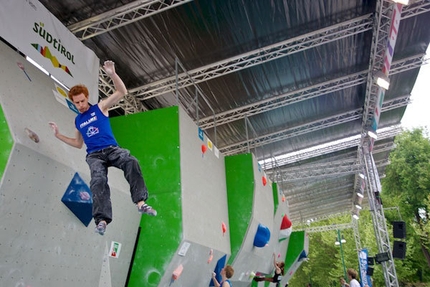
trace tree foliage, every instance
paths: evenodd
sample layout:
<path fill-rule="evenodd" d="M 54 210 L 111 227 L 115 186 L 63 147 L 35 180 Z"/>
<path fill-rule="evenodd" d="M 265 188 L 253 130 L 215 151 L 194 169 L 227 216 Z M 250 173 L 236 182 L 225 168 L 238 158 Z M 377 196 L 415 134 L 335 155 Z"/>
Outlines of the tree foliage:
<path fill-rule="evenodd" d="M 417 240 L 415 243 L 420 247 L 422 253 L 426 259 L 428 265 L 430 268 L 430 238 L 428 216 L 429 216 L 428 199 L 430 192 L 430 143 L 429 139 L 425 137 L 425 131 L 421 129 L 415 129 L 411 131 L 406 131 L 396 138 L 396 148 L 390 155 L 391 164 L 386 169 L 386 177 L 383 181 L 383 188 L 384 198 L 393 200 L 397 202 L 403 213 L 411 234 L 415 235 Z"/>
<path fill-rule="evenodd" d="M 417 129 L 410 131 L 405 131 L 396 138 L 396 148 L 390 154 L 390 164 L 385 171 L 386 175 L 382 182 L 382 199 L 388 230 L 391 236 L 390 241 L 392 247 L 394 239 L 391 233 L 393 221 L 405 221 L 407 230 L 406 243 L 406 256 L 404 260 L 394 259 L 397 276 L 400 286 L 430 286 L 430 269 L 425 250 L 429 251 L 430 233 L 429 213 L 430 209 L 430 142 L 423 129 Z M 303 263 L 291 279 L 288 287 L 305 287 L 309 282 L 314 287 L 340 286 L 339 279 L 344 273 L 340 248 L 334 244 L 338 232 L 334 229 L 329 231 L 309 233 L 309 261 Z M 369 256 L 375 256 L 378 252 L 371 212 L 367 209 L 360 211 L 359 227 L 360 246 L 369 250 Z M 340 230 L 347 242 L 342 245 L 345 268 L 353 268 L 358 270 L 358 257 L 353 228 Z M 308 226 L 299 226 L 295 228 L 309 228 L 317 226 L 332 226 L 338 224 L 351 222 L 351 215 L 340 216 L 322 221 L 315 222 Z M 386 286 L 382 265 L 375 264 L 372 278 L 374 287 Z"/>

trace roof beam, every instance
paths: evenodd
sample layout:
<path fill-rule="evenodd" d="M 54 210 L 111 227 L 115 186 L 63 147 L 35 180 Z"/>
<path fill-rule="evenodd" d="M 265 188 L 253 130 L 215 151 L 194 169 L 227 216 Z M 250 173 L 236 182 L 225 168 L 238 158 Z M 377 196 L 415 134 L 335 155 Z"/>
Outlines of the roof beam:
<path fill-rule="evenodd" d="M 274 133 L 268 134 L 239 142 L 218 148 L 225 155 L 231 155 L 241 153 L 254 148 L 283 140 L 308 133 L 317 130 L 360 119 L 363 114 L 362 109 L 349 111 L 330 117 L 282 130 Z M 410 95 L 400 97 L 383 103 L 382 112 L 405 106 L 410 103 Z"/>
<path fill-rule="evenodd" d="M 327 231 L 342 230 L 352 228 L 352 224 L 350 223 L 345 223 L 341 224 L 337 224 L 321 226 L 309 227 L 299 229 L 295 228 L 294 227 L 294 231 L 305 231 L 308 233 L 318 233 Z"/>
<path fill-rule="evenodd" d="M 218 148 L 222 153 L 226 155 L 231 155 L 241 153 L 246 151 L 246 150 L 269 144 L 270 143 L 276 142 L 304 134 L 317 130 L 356 120 L 361 118 L 362 112 L 361 108 L 355 110 L 349 111 L 319 120 L 286 129 L 280 131 L 246 140 Z"/>
<path fill-rule="evenodd" d="M 288 169 L 273 176 L 273 181 L 278 182 L 287 182 L 300 181 L 304 179 L 313 178 L 321 178 L 336 177 L 343 176 L 360 172 L 362 169 L 361 165 L 355 161 L 352 163 L 344 161 L 339 163 L 337 162 L 332 163 L 328 163 L 319 167 L 304 169 Z M 374 163 L 379 167 L 389 165 L 389 159 L 384 159 Z"/>
<path fill-rule="evenodd" d="M 301 151 L 295 152 L 285 157 L 280 159 L 276 159 L 276 165 L 281 166 L 304 160 L 326 154 L 349 148 L 356 147 L 360 144 L 360 139 L 353 139 L 344 142 L 334 143 L 334 144 L 310 150 L 306 149 Z M 380 140 L 394 137 L 402 131 L 401 126 L 396 125 L 389 128 L 378 133 L 378 140 Z M 267 161 L 265 165 L 264 169 L 270 169 L 276 167 L 271 161 Z"/>
<path fill-rule="evenodd" d="M 265 97 L 267 99 L 237 108 L 200 119 L 198 123 L 201 128 L 204 129 L 212 128 L 215 124 L 217 126 L 255 115 L 281 107 L 324 95 L 366 83 L 366 80 L 368 76 L 368 70 L 363 71 L 327 81 L 301 89 L 296 90 L 280 95 L 274 95 L 270 97 Z M 399 73 L 408 70 L 421 67 L 424 61 L 424 54 L 420 54 L 415 56 L 410 57 L 393 62 L 392 67 L 391 74 Z"/>
<path fill-rule="evenodd" d="M 392 75 L 407 71 L 412 69 L 416 69 L 421 67 L 423 65 L 427 64 L 428 59 L 425 58 L 426 54 L 422 53 L 423 54 L 420 54 L 405 58 L 402 59 L 397 61 L 393 61 L 392 64 L 390 68 L 390 75 Z"/>
<path fill-rule="evenodd" d="M 341 191 L 337 190 L 337 191 L 332 193 L 328 192 L 324 195 L 317 196 L 307 199 L 303 199 L 299 202 L 293 203 L 288 202 L 289 204 L 290 209 L 293 208 L 295 209 L 308 208 L 311 206 L 315 206 L 316 208 L 319 206 L 325 205 L 327 203 L 338 202 L 336 201 L 350 200 L 352 191 L 342 190 Z"/>
<path fill-rule="evenodd" d="M 301 36 L 278 43 L 231 58 L 187 72 L 181 73 L 176 82 L 176 75 L 139 87 L 134 88 L 129 91 L 131 96 L 136 96 L 140 100 L 144 100 L 151 97 L 155 97 L 178 89 L 193 85 L 230 73 L 234 72 L 272 60 L 316 46 L 331 42 L 344 37 L 364 32 L 371 29 L 372 22 L 371 13 L 361 17 L 320 30 L 315 31 Z M 424 0 L 423 0 L 403 10 L 402 16 L 409 17 L 423 13 L 428 9 L 428 3 Z M 236 114 L 242 113 L 249 116 L 249 111 L 238 111 L 232 110 L 230 115 L 219 114 L 220 119 L 229 122 L 244 117 L 243 114 L 238 118 Z M 412 60 L 413 64 L 404 67 L 410 69 L 418 67 L 420 62 L 422 66 L 423 60 L 421 54 L 419 62 Z M 206 128 L 213 126 L 213 115 L 209 119 L 205 119 Z M 257 103 L 259 112 L 264 112 L 266 103 Z M 267 110 L 279 107 L 279 105 L 272 103 L 267 103 Z M 329 87 L 334 88 L 334 83 L 329 83 L 325 82 Z M 352 30 L 351 25 L 357 25 L 356 31 Z M 245 106 L 244 108 L 253 111 L 256 107 L 253 108 Z M 396 63 L 393 63 L 391 68 L 394 72 Z M 345 28 L 347 34 L 339 33 Z M 318 89 L 318 86 L 313 86 L 309 89 Z M 344 82 L 344 88 L 348 87 L 348 83 Z M 279 99 L 271 99 L 274 101 L 282 101 Z M 307 93 L 303 90 L 297 92 Z M 306 92 L 311 96 L 311 91 Z M 134 108 L 139 112 L 139 107 Z M 349 85 L 355 85 L 351 81 Z M 230 116 L 235 118 L 230 120 Z"/>
<path fill-rule="evenodd" d="M 320 215 L 319 217 L 315 218 L 310 218 L 305 221 L 307 222 L 299 222 L 299 224 L 311 224 L 311 223 L 332 218 L 337 217 L 348 215 L 351 215 L 350 210 L 348 211 L 341 212 L 326 214 Z M 303 230 L 301 229 L 294 229 L 297 230 Z M 335 226 L 334 224 L 333 226 Z M 316 228 L 318 228 L 317 226 Z"/>
<path fill-rule="evenodd" d="M 292 194 L 292 195 L 303 192 L 303 190 L 311 190 L 326 189 L 330 189 L 336 186 L 341 185 L 346 185 L 350 183 L 350 179 L 345 177 L 336 179 L 330 178 L 325 178 L 317 180 L 313 179 L 312 180 L 306 179 L 300 182 L 301 183 L 295 182 L 278 182 L 278 188 L 280 185 L 280 189 L 285 195 Z"/>
<path fill-rule="evenodd" d="M 238 108 L 216 114 L 216 115 L 203 118 L 199 120 L 199 126 L 203 129 L 212 128 L 215 124 L 218 126 L 241 119 L 282 107 L 338 91 L 366 83 L 367 71 L 363 71 L 335 79 L 293 91 L 280 95 L 273 95 L 264 100 L 254 103 L 242 106 Z"/>
<path fill-rule="evenodd" d="M 278 171 L 274 181 L 278 182 L 282 180 L 276 180 L 280 172 L 284 174 L 288 173 L 296 176 L 301 173 L 306 173 L 310 172 L 314 174 L 317 173 L 326 173 L 332 175 L 336 175 L 336 172 L 331 172 L 330 170 L 334 170 L 338 169 L 339 172 L 343 173 L 343 168 L 346 167 L 357 166 L 357 158 L 352 158 L 350 159 L 345 159 L 334 161 L 323 162 L 304 165 L 303 166 L 291 167 L 283 169 L 279 172 Z"/>
<path fill-rule="evenodd" d="M 296 166 L 290 167 L 282 167 L 278 165 L 275 167 L 270 169 L 266 169 L 264 164 L 261 165 L 269 177 L 273 182 L 273 174 L 277 174 L 285 172 L 289 172 L 290 170 L 295 168 L 298 169 L 303 169 L 305 170 L 310 169 L 314 169 L 318 165 L 325 165 L 328 163 L 339 162 L 343 161 L 344 162 L 357 162 L 356 156 L 357 158 L 357 151 L 350 151 L 350 152 L 332 156 L 328 159 L 317 160 L 310 164 L 304 164 Z M 376 144 L 373 150 L 373 154 L 377 154 L 383 152 L 390 151 L 395 148 L 395 143 L 391 142 L 380 144 Z M 304 189 L 301 186 L 300 189 Z"/>
<path fill-rule="evenodd" d="M 146 18 L 191 1 L 193 0 L 173 0 L 169 1 L 159 0 L 139 0 L 141 1 L 136 1 L 106 12 L 82 21 L 68 26 L 68 29 L 77 37 L 82 41 L 110 31 L 129 24 Z"/>
<path fill-rule="evenodd" d="M 130 92 L 144 100 L 162 95 L 163 94 L 175 91 L 178 86 L 179 89 L 235 72 L 289 55 L 344 38 L 371 30 L 373 18 L 372 14 L 367 14 L 362 16 L 325 28 L 264 47 L 196 69 L 176 75 L 129 90 Z"/>
<path fill-rule="evenodd" d="M 353 159 L 351 157 L 350 160 L 323 163 L 318 165 L 316 164 L 306 165 L 302 168 L 289 168 L 278 170 L 269 174 L 270 179 L 274 182 L 280 183 L 285 195 L 291 194 L 300 193 L 305 189 L 307 190 L 316 189 L 330 189 L 334 184 L 338 185 L 340 184 L 339 179 L 333 180 L 331 181 L 335 176 L 348 174 L 348 169 L 351 173 L 361 171 L 362 166 Z M 381 159 L 375 163 L 379 169 L 391 163 L 388 159 Z M 318 178 L 323 176 L 326 181 L 322 182 L 319 180 L 309 181 L 310 178 Z M 300 186 L 291 185 L 296 181 L 301 181 Z M 384 149 L 389 149 L 393 148 L 393 144 L 389 147 L 383 148 Z M 284 187 L 287 182 L 290 186 Z M 346 179 L 345 182 L 349 182 Z"/>
<path fill-rule="evenodd" d="M 420 14 L 429 12 L 430 10 L 430 2 L 427 0 L 420 0 L 406 6 L 403 6 L 402 13 L 402 19 L 407 19 L 405 18 L 413 17 Z"/>
<path fill-rule="evenodd" d="M 295 201 L 300 200 L 300 203 L 304 198 L 308 198 L 317 196 L 333 192 L 334 191 L 349 189 L 354 190 L 351 188 L 355 185 L 353 183 L 349 182 L 348 184 L 337 186 L 334 188 L 316 188 L 312 190 L 305 189 L 300 192 L 298 192 L 294 194 L 292 194 L 288 192 L 284 193 L 286 197 L 286 198 L 290 205 L 295 203 Z"/>
<path fill-rule="evenodd" d="M 305 220 L 313 218 L 317 218 L 321 216 L 326 216 L 332 214 L 339 214 L 339 212 L 344 212 L 351 211 L 352 207 L 352 200 L 351 198 L 345 199 L 341 201 L 337 201 L 322 205 L 319 205 L 318 208 L 296 209 L 291 205 L 290 210 L 289 218 L 294 222 L 295 220 L 303 222 Z"/>

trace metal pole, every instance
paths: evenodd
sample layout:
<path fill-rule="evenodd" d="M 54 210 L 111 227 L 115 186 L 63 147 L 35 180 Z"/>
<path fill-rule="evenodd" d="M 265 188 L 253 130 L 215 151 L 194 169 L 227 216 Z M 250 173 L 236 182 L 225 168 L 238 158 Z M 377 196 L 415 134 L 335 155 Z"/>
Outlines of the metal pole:
<path fill-rule="evenodd" d="M 340 249 L 342 262 L 344 273 L 344 279 L 347 280 L 346 271 L 346 269 L 344 259 L 343 251 L 342 246 L 342 242 L 340 234 L 340 230 L 339 229 L 337 230 L 338 240 L 340 244 Z"/>

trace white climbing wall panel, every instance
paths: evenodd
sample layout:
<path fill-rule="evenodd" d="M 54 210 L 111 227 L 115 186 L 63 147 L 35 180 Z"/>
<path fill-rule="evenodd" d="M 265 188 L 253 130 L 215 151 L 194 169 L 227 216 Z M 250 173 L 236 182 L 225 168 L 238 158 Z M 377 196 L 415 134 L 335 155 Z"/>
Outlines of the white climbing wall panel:
<path fill-rule="evenodd" d="M 55 100 L 52 90 L 56 87 L 51 79 L 30 64 L 18 53 L 0 41 L 0 102 L 15 143 L 0 184 L 0 286 L 29 286 L 33 287 L 60 286 L 65 287 L 124 286 L 130 263 L 140 219 L 140 216 L 130 198 L 127 182 L 123 178 L 122 172 L 114 169 L 109 169 L 109 183 L 111 187 L 114 220 L 108 227 L 105 237 L 94 233 L 94 221 L 87 227 L 62 203 L 61 198 L 76 171 L 89 185 L 89 170 L 85 161 L 85 149 L 77 150 L 64 144 L 54 137 L 48 125 L 48 121 L 54 121 L 59 125 L 62 132 L 72 136 L 74 132 L 73 120 L 76 114 Z M 106 251 L 113 240 L 122 244 L 119 259 L 107 256 Z M 36 143 L 26 136 L 25 127 L 39 134 L 40 142 Z M 18 66 L 18 61 L 24 65 L 31 82 Z"/>

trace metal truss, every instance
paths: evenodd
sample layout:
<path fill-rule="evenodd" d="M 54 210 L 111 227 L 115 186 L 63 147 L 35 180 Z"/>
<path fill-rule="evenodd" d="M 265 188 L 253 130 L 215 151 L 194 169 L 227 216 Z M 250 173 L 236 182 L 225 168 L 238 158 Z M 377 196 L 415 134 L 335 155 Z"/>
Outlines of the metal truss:
<path fill-rule="evenodd" d="M 340 210 L 344 210 L 346 209 L 351 210 L 351 194 L 346 192 L 342 192 L 344 193 L 332 194 L 324 197 L 307 200 L 302 202 L 303 203 L 292 204 L 289 210 L 292 213 L 299 210 L 302 211 L 302 215 L 310 213 L 312 214 L 316 212 L 320 212 L 322 208 L 323 209 L 332 209 L 331 212 Z"/>
<path fill-rule="evenodd" d="M 371 49 L 371 54 L 369 64 L 365 102 L 362 122 L 363 130 L 365 130 L 372 120 L 374 110 L 377 98 L 378 86 L 374 83 L 373 74 L 376 71 L 381 71 L 384 64 L 384 57 L 387 46 L 389 30 L 391 23 L 391 19 L 393 3 L 390 1 L 377 1 L 375 16 L 375 22 L 373 26 L 373 35 Z M 407 18 L 421 14 L 430 11 L 430 4 L 428 0 L 416 1 L 413 5 L 405 6 L 402 10 L 401 20 Z M 408 58 L 404 63 L 403 70 L 408 70 L 418 67 L 417 59 Z M 393 71 L 390 70 L 390 74 L 398 72 L 401 67 L 392 67 Z M 421 63 L 422 65 L 425 59 L 421 56 Z"/>
<path fill-rule="evenodd" d="M 320 174 L 325 175 L 335 176 L 342 175 L 346 173 L 351 173 L 351 169 L 355 171 L 355 167 L 357 164 L 357 158 L 352 159 L 345 159 L 336 161 L 332 161 L 320 163 L 308 164 L 303 166 L 288 168 L 281 170 L 282 174 L 283 174 L 281 178 L 279 174 L 273 178 L 275 182 L 292 181 L 296 178 L 299 180 L 310 176 L 301 177 L 303 176 L 299 176 L 303 174 L 309 175 L 311 174 L 318 178 Z M 292 174 L 290 176 L 286 174 Z"/>
<path fill-rule="evenodd" d="M 216 124 L 217 126 L 242 119 L 246 116 L 251 116 L 272 110 L 278 108 L 296 103 L 316 97 L 331 93 L 359 85 L 364 84 L 368 73 L 365 70 L 364 72 L 356 73 L 328 81 L 293 91 L 280 95 L 274 95 L 264 100 L 237 108 L 235 109 L 219 113 L 214 116 L 207 117 L 200 119 L 199 126 L 203 129 L 211 128 Z"/>
<path fill-rule="evenodd" d="M 347 112 L 301 125 L 290 128 L 277 132 L 273 133 L 247 140 L 239 142 L 229 145 L 218 148 L 225 155 L 231 155 L 241 153 L 247 150 L 266 145 L 270 143 L 276 142 L 290 138 L 308 133 L 325 128 L 352 121 L 356 120 L 361 118 L 362 112 L 361 108 L 356 110 L 348 111 Z"/>
<path fill-rule="evenodd" d="M 396 146 L 393 142 L 389 143 L 387 143 L 376 146 L 375 147 L 372 152 L 374 154 L 375 154 L 379 153 L 393 150 Z"/>
<path fill-rule="evenodd" d="M 336 217 L 340 217 L 343 216 L 351 214 L 349 213 L 351 212 L 344 211 L 342 212 L 338 212 L 327 214 L 323 214 L 317 217 L 307 219 L 305 222 L 303 221 L 298 222 L 299 226 L 308 225 L 312 224 L 312 223 Z M 302 229 L 306 229 L 306 226 L 305 228 Z M 316 228 L 318 228 L 317 226 Z M 296 228 L 295 230 L 297 230 Z"/>
<path fill-rule="evenodd" d="M 348 111 L 347 112 L 301 125 L 292 127 L 281 131 L 262 136 L 221 147 L 218 149 L 225 155 L 231 155 L 241 153 L 254 148 L 283 140 L 308 133 L 325 128 L 356 120 L 361 118 L 363 114 L 362 109 L 358 110 Z M 410 102 L 410 95 L 397 98 L 385 102 L 382 108 L 382 112 L 408 105 Z"/>
<path fill-rule="evenodd" d="M 312 184 L 306 184 L 302 186 L 302 182 L 307 182 L 303 181 L 298 185 L 291 188 L 285 188 L 284 195 L 289 199 L 294 199 L 298 197 L 306 196 L 308 194 L 316 194 L 314 195 L 322 194 L 330 190 L 335 189 L 339 187 L 345 188 L 349 188 L 352 182 L 345 177 L 345 178 L 338 179 L 334 180 L 330 180 L 328 177 L 323 180 L 317 180 L 312 182 Z M 277 184 L 283 184 L 282 182 Z"/>
<path fill-rule="evenodd" d="M 254 66 L 312 48 L 350 36 L 362 33 L 372 29 L 372 22 L 373 18 L 372 14 L 367 14 L 362 16 L 325 28 L 281 42 L 257 49 L 219 62 L 170 77 L 130 90 L 130 92 L 144 100 L 174 91 L 178 87 L 179 89 L 206 81 Z"/>
<path fill-rule="evenodd" d="M 169 1 L 159 0 L 142 0 L 140 1 L 136 1 L 85 20 L 68 26 L 68 29 L 78 38 L 82 41 L 107 32 L 154 15 L 164 11 L 191 1 L 193 0 L 173 0 Z"/>
<path fill-rule="evenodd" d="M 372 121 L 377 99 L 378 87 L 373 79 L 375 71 L 381 71 L 384 64 L 384 57 L 387 46 L 389 29 L 391 24 L 392 7 L 393 3 L 382 0 L 376 2 L 376 7 L 374 15 L 373 35 L 372 39 L 368 72 L 364 109 L 362 120 L 362 127 L 364 131 Z"/>
<path fill-rule="evenodd" d="M 387 253 L 390 259 L 388 261 L 382 262 L 383 271 L 387 287 L 393 286 L 397 287 L 399 284 L 397 278 L 394 262 L 391 249 L 389 236 L 388 232 L 383 208 L 378 194 L 381 192 L 381 186 L 378 173 L 376 167 L 372 154 L 369 150 L 369 142 L 366 141 L 362 149 L 363 160 L 365 164 L 366 185 L 366 189 L 370 207 L 370 213 L 372 217 L 375 235 L 379 253 Z"/>
<path fill-rule="evenodd" d="M 304 160 L 311 158 L 338 151 L 350 148 L 360 146 L 360 139 L 358 138 L 356 139 L 352 139 L 348 141 L 337 143 L 331 145 L 318 148 L 311 150 L 306 150 L 302 152 L 297 152 L 290 156 L 281 159 L 277 159 L 278 166 L 281 166 Z M 396 137 L 395 136 L 402 132 L 402 128 L 398 125 L 395 125 L 386 130 L 382 131 L 378 133 L 378 140 Z M 267 168 L 274 168 L 274 166 L 269 166 L 269 161 Z"/>
<path fill-rule="evenodd" d="M 342 224 L 337 224 L 322 226 L 310 227 L 299 229 L 294 228 L 294 231 L 305 231 L 308 233 L 317 233 L 329 231 L 340 230 L 348 229 L 353 227 L 351 223 L 344 223 Z"/>
<path fill-rule="evenodd" d="M 348 185 L 351 181 L 345 177 L 337 179 L 329 178 L 318 179 L 320 180 L 314 179 L 310 180 L 306 179 L 297 184 L 290 182 L 283 183 L 282 181 L 277 184 L 282 187 L 283 193 L 287 196 L 303 193 L 304 190 L 317 190 L 322 189 L 327 190 L 333 188 L 333 186 L 344 185 Z"/>
<path fill-rule="evenodd" d="M 269 178 L 273 181 L 275 181 L 275 174 L 279 177 L 282 173 L 289 172 L 291 167 L 284 168 L 278 165 L 277 164 L 275 168 L 269 169 L 265 164 L 261 164 L 266 173 Z M 330 162 L 334 162 L 342 160 L 343 161 L 357 162 L 357 151 L 352 151 L 345 154 L 341 154 L 329 157 Z M 395 148 L 395 144 L 391 142 L 380 144 L 376 145 L 373 150 L 373 154 L 375 154 L 389 151 Z M 313 164 L 307 164 L 301 165 L 297 168 L 309 169 L 314 167 L 318 163 L 322 164 L 326 164 L 328 160 L 320 160 L 322 161 L 317 161 Z M 303 189 L 309 189 L 313 185 L 315 185 L 315 182 L 310 182 L 308 187 L 304 187 L 301 185 L 299 189 L 301 193 Z M 321 188 L 320 186 L 317 188 Z"/>
<path fill-rule="evenodd" d="M 266 173 L 272 181 L 277 182 L 279 178 L 283 178 L 282 174 L 297 174 L 297 171 L 305 172 L 314 170 L 319 169 L 324 169 L 328 166 L 338 167 L 336 166 L 358 165 L 361 167 L 363 166 L 358 162 L 356 157 L 357 153 L 355 151 L 347 154 L 338 155 L 342 159 L 336 160 L 334 156 L 330 158 L 330 161 L 322 162 L 318 162 L 310 164 L 301 165 L 297 167 L 278 168 L 274 169 L 268 170 L 263 166 Z M 386 143 L 381 145 L 377 145 L 373 151 L 373 154 L 375 154 L 392 150 L 396 146 L 392 143 Z M 379 167 L 384 166 L 384 162 L 380 161 L 378 165 Z M 332 175 L 336 177 L 336 174 Z"/>
<path fill-rule="evenodd" d="M 293 205 L 290 208 L 290 212 L 289 217 L 292 221 L 296 221 L 303 222 L 303 219 L 319 218 L 332 214 L 339 214 L 339 211 L 349 211 L 350 213 L 351 207 L 350 209 L 351 203 L 351 198 L 347 199 L 349 200 L 337 201 L 322 205 L 318 205 L 318 208 L 295 209 Z"/>
<path fill-rule="evenodd" d="M 211 128 L 215 125 L 219 126 L 231 122 L 261 113 L 309 99 L 345 89 L 366 83 L 368 75 L 368 70 L 363 71 L 317 84 L 297 90 L 292 91 L 281 95 L 275 95 L 264 100 L 237 108 L 200 119 L 198 123 L 202 129 L 206 129 Z M 424 63 L 424 54 L 420 54 L 415 56 L 410 57 L 393 62 L 392 65 L 391 74 L 395 74 L 419 67 Z"/>
<path fill-rule="evenodd" d="M 422 54 L 421 54 L 410 57 L 405 58 L 399 61 L 392 62 L 392 64 L 390 70 L 390 75 L 398 74 L 398 73 L 410 70 L 419 68 L 423 65 L 427 64 L 429 60 L 425 58 L 426 54 L 424 53 Z"/>
<path fill-rule="evenodd" d="M 299 192 L 294 193 L 294 194 L 289 192 L 285 193 L 286 199 L 288 200 L 289 204 L 293 204 L 297 201 L 301 201 L 305 199 L 313 198 L 326 194 L 330 192 L 344 190 L 348 190 L 348 189 L 352 190 L 353 184 L 354 183 L 349 182 L 348 184 L 336 186 L 337 187 L 331 188 L 327 187 L 327 188 L 318 187 L 311 190 L 307 189 L 304 189 Z"/>
<path fill-rule="evenodd" d="M 310 178 L 333 177 L 346 176 L 344 175 L 359 173 L 362 169 L 362 165 L 355 160 L 352 162 L 345 161 L 339 162 L 329 162 L 325 164 L 321 165 L 315 165 L 314 169 L 309 166 L 309 168 L 303 169 L 289 169 L 282 173 L 279 173 L 274 176 L 274 182 L 287 182 L 300 181 L 304 179 Z M 377 166 L 381 167 L 389 164 L 390 163 L 388 159 L 383 159 L 377 162 Z"/>
<path fill-rule="evenodd" d="M 416 1 L 410 5 L 406 6 L 403 7 L 402 12 L 402 19 L 407 19 L 405 18 L 413 17 L 420 14 L 425 13 L 430 11 L 430 1 L 428 0 L 418 0 L 420 1 Z"/>
<path fill-rule="evenodd" d="M 354 239 L 356 246 L 356 248 L 357 252 L 361 250 L 362 249 L 360 235 L 358 225 L 359 221 L 353 218 L 352 219 L 352 224 Z"/>
<path fill-rule="evenodd" d="M 365 132 L 370 125 L 373 117 L 377 98 L 377 94 L 379 90 L 373 79 L 373 72 L 377 71 L 381 71 L 384 64 L 385 51 L 387 47 L 389 29 L 391 22 L 393 2 L 383 1 L 377 1 L 375 16 L 375 22 L 372 41 L 370 62 L 369 63 L 369 76 L 367 81 L 364 111 L 362 121 L 362 134 L 358 150 L 358 159 L 365 162 L 368 183 L 366 187 L 368 198 L 371 208 L 372 219 L 378 248 L 380 252 L 386 252 L 390 255 L 391 260 L 382 263 L 383 271 L 387 287 L 393 286 L 397 287 L 399 286 L 392 256 L 383 209 L 379 205 L 379 200 L 377 197 L 380 191 L 380 184 L 378 172 L 372 154 L 369 150 L 370 141 Z M 402 18 L 405 18 L 422 13 L 429 9 L 428 0 L 426 1 L 419 1 L 410 6 L 405 6 L 402 12 Z M 358 177 L 356 174 L 356 182 Z"/>
<path fill-rule="evenodd" d="M 230 73 L 272 60 L 316 46 L 335 41 L 346 36 L 364 32 L 372 28 L 368 26 L 372 19 L 369 14 L 349 21 L 307 34 L 282 42 L 271 45 L 260 50 L 256 50 L 203 67 L 158 81 L 139 87 L 129 90 L 131 96 L 137 96 L 138 100 L 142 100 L 160 95 L 205 81 Z M 205 129 L 242 118 L 246 115 L 252 115 L 273 109 L 290 103 L 294 92 L 294 98 L 298 97 L 298 101 L 307 99 L 338 90 L 342 88 L 346 88 L 365 83 L 368 76 L 368 70 L 360 73 L 350 75 L 312 86 L 307 88 L 282 95 L 269 99 L 265 102 L 260 102 L 241 108 L 221 113 L 214 116 L 210 116 L 202 119 L 198 123 L 201 128 Z M 392 73 L 399 72 L 418 67 L 424 62 L 421 54 L 418 58 L 407 58 L 408 64 L 393 62 L 392 67 Z M 428 8 L 424 0 L 424 5 L 413 5 L 420 8 L 405 10 L 408 17 L 422 13 L 424 8 Z M 362 23 L 356 27 L 357 31 L 351 31 L 351 25 Z M 348 30 L 340 33 L 342 29 Z M 139 111 L 139 106 L 134 109 Z M 396 69 L 397 64 L 401 66 Z"/>

